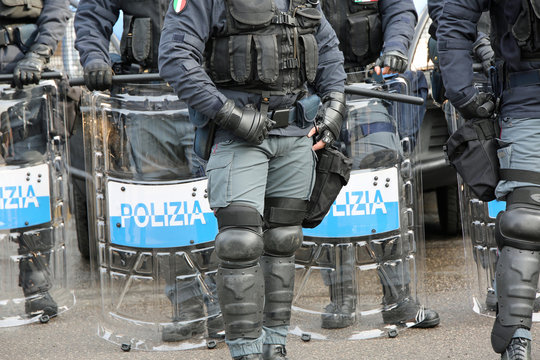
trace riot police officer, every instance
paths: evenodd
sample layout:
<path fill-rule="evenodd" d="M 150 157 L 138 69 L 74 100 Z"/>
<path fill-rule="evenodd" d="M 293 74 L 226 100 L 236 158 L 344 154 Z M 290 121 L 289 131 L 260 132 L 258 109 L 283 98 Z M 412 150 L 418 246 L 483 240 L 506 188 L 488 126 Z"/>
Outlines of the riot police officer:
<path fill-rule="evenodd" d="M 476 37 L 476 24 L 482 12 L 489 9 L 491 17 L 491 42 L 496 57 L 499 81 L 494 81 L 495 92 L 500 102 L 498 122 L 501 128 L 498 155 L 500 166 L 500 180 L 495 190 L 497 198 L 506 201 L 506 211 L 499 213 L 496 220 L 495 234 L 500 253 L 496 268 L 496 287 L 498 299 L 497 314 L 491 336 L 492 348 L 505 359 L 531 359 L 531 335 L 532 315 L 540 268 L 540 245 L 538 235 L 540 224 L 540 184 L 536 170 L 540 163 L 540 131 L 538 114 L 540 103 L 538 98 L 540 65 L 540 49 L 537 44 L 539 34 L 537 11 L 539 5 L 537 1 L 446 0 L 440 17 L 437 33 L 440 64 L 447 97 L 466 120 L 490 117 L 493 110 L 493 94 L 478 91 L 473 85 L 472 60 L 471 55 L 472 45 Z"/>
<path fill-rule="evenodd" d="M 303 237 L 301 225 L 313 185 L 315 166 L 314 150 L 332 143 L 339 135 L 345 110 L 343 56 L 339 50 L 337 37 L 323 15 L 317 1 L 295 0 L 265 0 L 256 2 L 237 0 L 211 0 L 195 1 L 175 0 L 171 4 L 164 23 L 160 47 L 160 74 L 196 112 L 217 126 L 207 166 L 209 202 L 218 220 L 219 232 L 215 241 L 216 251 L 220 261 L 217 277 L 219 299 L 225 323 L 226 340 L 233 359 L 274 359 L 286 357 L 285 344 L 291 312 L 294 282 L 294 253 L 300 247 Z M 315 128 L 314 117 L 319 103 L 308 94 L 307 83 L 322 99 L 322 111 Z"/>
<path fill-rule="evenodd" d="M 67 0 L 32 0 L 28 1 L 15 1 L 9 4 L 0 3 L 0 74 L 13 73 L 13 84 L 18 88 L 31 84 L 38 84 L 42 74 L 64 33 L 70 14 Z M 56 315 L 58 310 L 57 304 L 48 292 L 52 285 L 49 279 L 49 261 L 54 242 L 52 231 L 40 231 L 30 228 L 12 229 L 12 236 L 19 244 L 19 283 L 25 296 L 25 312 L 29 315 L 41 313 L 50 317 Z M 14 143 L 14 153 L 6 153 L 0 149 L 0 157 L 7 165 L 16 164 L 29 164 L 42 157 L 46 147 L 43 130 L 44 115 L 39 110 L 39 103 L 29 101 L 27 114 L 21 114 L 16 111 L 7 111 L 1 114 L 9 118 L 11 138 Z M 7 125 L 5 120 L 0 122 L 1 126 Z"/>
<path fill-rule="evenodd" d="M 336 32 L 340 41 L 340 48 L 344 54 L 348 82 L 359 82 L 366 78 L 366 71 L 370 65 L 375 65 L 375 71 L 379 74 L 402 73 L 407 69 L 409 47 L 414 36 L 417 14 L 412 0 L 401 1 L 396 0 L 361 1 L 339 0 L 322 0 L 322 8 L 328 20 Z M 387 110 L 381 105 L 379 109 L 370 108 L 371 115 L 350 116 L 356 124 L 348 124 L 350 139 L 345 139 L 344 143 L 353 142 L 355 151 L 351 155 L 354 169 L 371 168 L 395 161 L 399 157 L 400 141 L 392 134 L 395 126 Z M 341 272 L 340 283 L 335 282 L 336 275 L 329 271 L 323 271 L 323 280 L 330 287 L 331 303 L 327 305 L 322 316 L 322 328 L 343 328 L 351 325 L 355 322 L 356 293 L 352 278 L 354 269 L 352 263 L 342 263 L 337 271 Z M 407 269 L 398 269 L 392 265 L 384 269 L 385 277 L 381 271 L 379 275 L 383 290 L 383 305 L 398 303 L 402 305 L 382 312 L 385 323 L 395 323 L 401 320 L 415 318 L 419 305 L 401 301 L 409 296 L 408 276 L 403 277 L 398 274 L 403 271 L 408 274 Z M 433 310 L 425 309 L 425 318 L 415 327 L 433 327 L 439 324 L 439 315 Z M 379 126 L 377 130 L 367 133 L 365 129 L 376 128 L 367 126 L 369 122 L 384 123 L 389 126 Z M 398 294 L 394 289 L 406 289 Z M 412 139 L 416 134 L 408 134 Z M 329 265 L 334 266 L 331 259 Z"/>
<path fill-rule="evenodd" d="M 101 1 L 95 0 L 80 1 L 75 18 L 76 41 L 75 46 L 79 53 L 84 72 L 85 85 L 90 90 L 110 90 L 114 93 L 118 88 L 112 86 L 112 74 L 153 72 L 158 73 L 158 53 L 161 30 L 163 20 L 169 4 L 168 0 L 125 1 L 117 0 Z M 186 117 L 172 119 L 166 116 L 152 120 L 130 115 L 122 119 L 131 148 L 130 156 L 132 176 L 142 180 L 176 180 L 202 176 L 204 172 L 200 162 L 193 153 L 193 127 Z M 187 339 L 204 331 L 204 327 L 201 321 L 191 321 L 205 318 L 203 300 L 207 306 L 208 316 L 207 327 L 209 337 L 219 337 L 223 327 L 218 304 L 203 295 L 197 279 L 180 287 L 174 284 L 174 276 L 165 275 L 167 282 L 165 289 L 166 295 L 177 310 L 173 310 L 173 324 L 164 326 L 162 336 L 163 341 L 171 342 Z M 123 31 L 120 45 L 121 59 L 113 58 L 109 55 L 109 40 L 121 10 L 123 14 Z M 209 290 L 215 290 L 216 286 L 212 279 L 206 278 Z M 146 87 L 140 86 L 140 94 L 144 95 Z M 165 272 L 174 271 L 166 268 Z"/>

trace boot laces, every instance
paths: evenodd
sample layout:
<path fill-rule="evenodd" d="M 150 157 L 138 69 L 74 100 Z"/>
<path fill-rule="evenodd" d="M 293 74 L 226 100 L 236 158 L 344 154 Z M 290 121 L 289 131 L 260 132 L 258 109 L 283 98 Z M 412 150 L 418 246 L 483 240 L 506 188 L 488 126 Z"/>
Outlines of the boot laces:
<path fill-rule="evenodd" d="M 513 338 L 506 350 L 507 354 L 509 360 L 525 360 L 529 359 L 528 356 L 528 345 L 529 343 L 527 339 L 521 338 Z"/>

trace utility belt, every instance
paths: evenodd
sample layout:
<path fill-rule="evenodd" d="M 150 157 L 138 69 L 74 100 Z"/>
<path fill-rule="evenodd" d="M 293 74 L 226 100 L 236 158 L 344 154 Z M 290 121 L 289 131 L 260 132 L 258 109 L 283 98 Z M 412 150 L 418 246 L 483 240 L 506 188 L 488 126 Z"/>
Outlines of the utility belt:
<path fill-rule="evenodd" d="M 315 119 L 316 118 L 320 102 L 320 98 L 316 95 L 312 95 L 296 102 L 295 106 L 287 109 L 280 109 L 267 112 L 269 118 L 277 123 L 272 128 L 285 128 L 293 124 L 301 128 L 305 128 L 314 125 Z"/>
<path fill-rule="evenodd" d="M 316 94 L 297 101 L 294 107 L 286 109 L 279 109 L 270 111 L 263 109 L 268 106 L 268 101 L 264 101 L 261 105 L 261 112 L 266 112 L 270 118 L 277 123 L 273 128 L 284 128 L 292 124 L 302 128 L 306 128 L 314 125 L 320 103 L 320 99 Z M 194 147 L 194 152 L 204 160 L 208 160 L 215 136 L 216 128 L 215 122 L 193 108 L 189 108 L 189 112 L 190 122 L 195 126 Z"/>
<path fill-rule="evenodd" d="M 18 25 L 4 25 L 0 31 L 0 47 L 4 47 L 10 45 L 17 45 L 22 51 L 26 52 L 35 41 L 37 37 L 38 33 L 38 28 L 36 24 L 22 24 Z"/>

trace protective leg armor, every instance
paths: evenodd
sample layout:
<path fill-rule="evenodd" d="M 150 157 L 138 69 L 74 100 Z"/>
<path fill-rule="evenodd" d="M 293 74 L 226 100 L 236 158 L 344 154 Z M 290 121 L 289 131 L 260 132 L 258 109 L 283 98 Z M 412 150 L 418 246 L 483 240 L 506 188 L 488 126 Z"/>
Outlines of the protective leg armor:
<path fill-rule="evenodd" d="M 225 208 L 220 208 L 216 213 L 219 229 L 215 242 L 216 253 L 220 261 L 216 278 L 218 295 L 225 326 L 226 338 L 230 340 L 241 338 L 257 338 L 261 336 L 262 328 L 264 300 L 264 277 L 258 261 L 263 251 L 262 220 L 257 210 L 251 206 L 238 205 L 234 203 Z"/>
<path fill-rule="evenodd" d="M 503 353 L 510 343 L 515 332 L 519 328 L 531 329 L 533 306 L 535 298 L 540 271 L 540 200 L 540 188 L 534 187 L 521 187 L 514 190 L 507 198 L 507 210 L 498 214 L 496 221 L 495 233 L 500 252 L 496 270 L 496 285 L 498 296 L 498 303 L 497 316 L 492 331 L 491 340 L 493 349 L 498 353 Z"/>
<path fill-rule="evenodd" d="M 266 198 L 265 203 L 265 224 L 268 229 L 264 232 L 264 254 L 261 258 L 261 265 L 263 270 L 265 282 L 265 293 L 264 326 L 271 327 L 290 324 L 291 308 L 294 291 L 294 282 L 295 268 L 294 254 L 303 242 L 303 234 L 301 224 L 306 212 L 307 201 L 293 198 Z"/>

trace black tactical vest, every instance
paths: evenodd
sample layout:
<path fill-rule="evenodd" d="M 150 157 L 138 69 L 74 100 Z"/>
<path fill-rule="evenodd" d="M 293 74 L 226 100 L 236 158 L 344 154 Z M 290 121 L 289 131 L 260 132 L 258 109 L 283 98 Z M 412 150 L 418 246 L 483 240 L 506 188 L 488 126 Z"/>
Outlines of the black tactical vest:
<path fill-rule="evenodd" d="M 170 1 L 168 0 L 123 0 L 118 3 L 124 14 L 123 17 L 124 27 L 120 47 L 123 64 L 136 64 L 140 65 L 145 69 L 158 71 L 158 53 L 160 36 L 164 18 Z"/>
<path fill-rule="evenodd" d="M 224 34 L 212 38 L 207 47 L 205 56 L 209 75 L 217 86 L 273 95 L 280 95 L 300 92 L 306 82 L 314 82 L 318 65 L 318 46 L 314 35 L 320 24 L 322 16 L 318 9 L 305 0 L 291 0 L 288 12 L 279 11 L 273 0 L 246 1 L 242 0 L 226 0 L 227 10 L 227 28 Z"/>
<path fill-rule="evenodd" d="M 0 23 L 7 24 L 11 22 L 16 23 L 24 23 L 29 22 L 38 18 L 42 11 L 43 5 L 43 0 L 0 0 Z"/>
<path fill-rule="evenodd" d="M 345 68 L 363 67 L 375 61 L 380 55 L 384 41 L 381 20 L 378 5 L 378 0 L 321 0 L 321 6 L 326 17 L 335 31 L 340 41 L 340 50 L 343 52 L 345 60 Z"/>
<path fill-rule="evenodd" d="M 496 3 L 504 2 L 506 20 L 509 24 L 509 28 L 507 29 L 515 40 L 520 50 L 521 56 L 521 61 L 540 61 L 540 0 L 536 0 L 508 1 L 498 0 Z"/>

